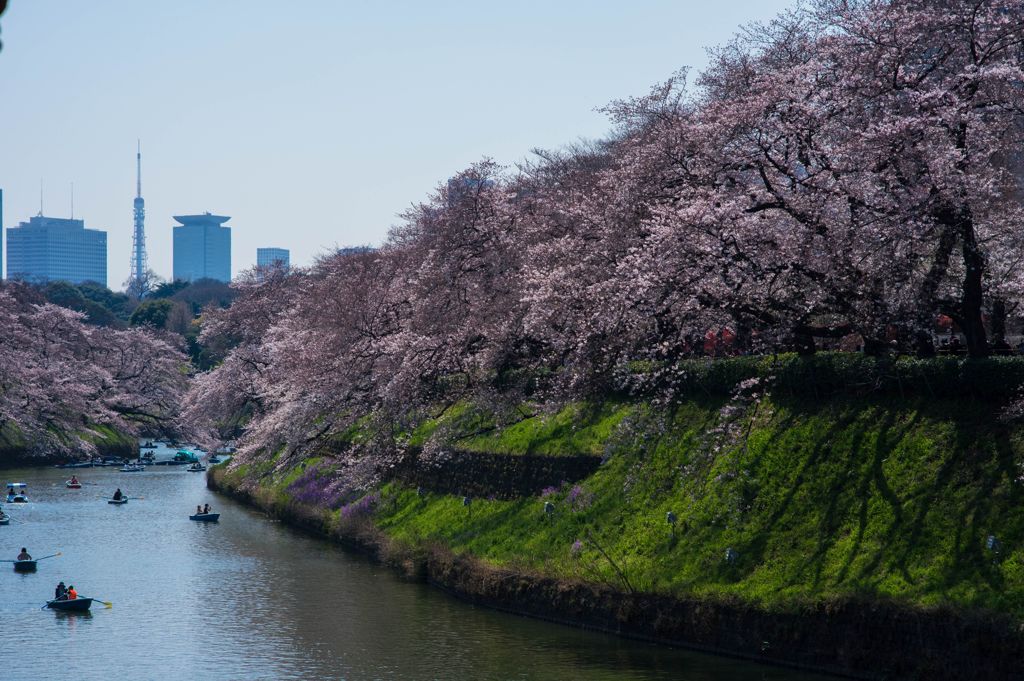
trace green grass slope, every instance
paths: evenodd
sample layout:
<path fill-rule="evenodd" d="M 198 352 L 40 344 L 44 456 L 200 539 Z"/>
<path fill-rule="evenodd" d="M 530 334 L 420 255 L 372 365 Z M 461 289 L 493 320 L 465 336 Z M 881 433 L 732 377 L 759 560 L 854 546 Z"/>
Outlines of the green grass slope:
<path fill-rule="evenodd" d="M 952 400 L 890 397 L 851 397 L 766 399 L 739 404 L 718 398 L 688 401 L 668 411 L 645 404 L 576 405 L 554 415 L 525 418 L 507 427 L 449 433 L 452 443 L 469 450 L 532 453 L 588 452 L 606 455 L 607 461 L 591 478 L 535 497 L 510 501 L 475 499 L 468 508 L 458 496 L 426 495 L 393 483 L 384 487 L 375 522 L 391 537 L 409 543 L 439 543 L 496 564 L 562 577 L 603 582 L 622 588 L 682 595 L 734 596 L 769 607 L 845 595 L 878 596 L 918 605 L 952 604 L 1024 615 L 1024 530 L 1020 431 L 999 421 L 992 406 Z M 989 535 L 997 539 L 997 551 L 986 548 Z"/>

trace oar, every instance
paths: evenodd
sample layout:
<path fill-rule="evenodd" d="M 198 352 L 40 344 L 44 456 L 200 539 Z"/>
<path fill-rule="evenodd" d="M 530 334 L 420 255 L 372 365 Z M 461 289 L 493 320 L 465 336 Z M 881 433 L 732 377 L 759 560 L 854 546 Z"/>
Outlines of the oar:
<path fill-rule="evenodd" d="M 108 609 L 112 608 L 112 603 L 110 602 L 99 600 L 101 599 L 92 598 L 93 601 L 101 603 Z M 43 605 L 40 609 L 44 609 L 50 605 L 49 604 L 57 601 L 49 601 Z"/>
<path fill-rule="evenodd" d="M 41 558 L 30 558 L 28 559 L 34 562 L 38 562 L 41 560 L 45 560 L 48 558 L 55 558 L 56 556 L 63 555 L 58 550 L 56 553 L 52 553 L 48 556 L 44 556 Z M 16 560 L 0 560 L 0 563 L 18 563 L 24 561 Z"/>
<path fill-rule="evenodd" d="M 62 555 L 62 552 L 57 552 L 57 553 L 45 556 L 41 558 L 34 558 L 29 560 L 37 562 L 44 559 L 60 556 Z M 0 561 L 1 562 L 13 563 L 22 562 L 18 560 L 9 560 L 5 559 Z"/>

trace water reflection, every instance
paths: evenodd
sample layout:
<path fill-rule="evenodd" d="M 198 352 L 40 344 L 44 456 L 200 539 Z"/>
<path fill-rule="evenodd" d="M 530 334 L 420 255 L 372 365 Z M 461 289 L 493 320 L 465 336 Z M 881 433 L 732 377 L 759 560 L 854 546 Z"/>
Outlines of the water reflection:
<path fill-rule="evenodd" d="M 27 481 L 34 491 L 31 505 L 9 509 L 16 521 L 0 530 L 0 554 L 13 556 L 22 545 L 35 555 L 63 551 L 62 557 L 40 562 L 37 574 L 0 571 L 0 615 L 8 623 L 10 650 L 16 650 L 19 667 L 46 679 L 97 679 L 113 673 L 129 679 L 545 679 L 731 681 L 797 679 L 807 681 L 817 677 L 655 646 L 493 612 L 460 602 L 423 585 L 404 582 L 390 571 L 324 542 L 304 536 L 205 489 L 204 478 L 178 467 L 150 467 L 143 473 L 120 473 L 110 468 L 76 470 L 83 489 L 65 489 L 69 471 L 50 469 L 8 472 L 7 477 Z M 39 610 L 59 580 L 75 584 L 80 594 L 114 602 L 111 610 L 97 603 L 88 615 Z M 208 503 L 223 514 L 217 525 L 188 521 L 197 503 Z M 114 507 L 104 501 L 118 486 L 133 498 L 127 505 Z M 56 659 L 98 662 L 68 669 Z"/>

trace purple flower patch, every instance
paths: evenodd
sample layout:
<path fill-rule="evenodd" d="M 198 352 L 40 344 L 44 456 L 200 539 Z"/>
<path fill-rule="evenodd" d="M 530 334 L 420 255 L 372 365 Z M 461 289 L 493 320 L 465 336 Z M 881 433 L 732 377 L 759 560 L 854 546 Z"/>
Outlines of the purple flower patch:
<path fill-rule="evenodd" d="M 362 497 L 356 501 L 341 507 L 341 514 L 343 518 L 350 519 L 372 515 L 380 501 L 380 495 L 377 491 Z"/>
<path fill-rule="evenodd" d="M 581 511 L 590 507 L 594 499 L 594 494 L 585 490 L 581 486 L 577 484 L 570 489 L 567 495 L 566 500 L 569 506 L 575 511 Z"/>
<path fill-rule="evenodd" d="M 309 468 L 287 487 L 287 491 L 294 501 L 313 506 L 332 509 L 339 508 L 346 493 L 345 487 L 341 479 L 337 477 L 332 469 L 316 465 Z"/>

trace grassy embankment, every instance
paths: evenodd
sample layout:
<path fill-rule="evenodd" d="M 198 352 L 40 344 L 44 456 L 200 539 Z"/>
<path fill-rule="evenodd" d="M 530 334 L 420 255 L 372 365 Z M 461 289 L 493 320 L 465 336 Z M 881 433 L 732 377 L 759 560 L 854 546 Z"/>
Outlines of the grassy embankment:
<path fill-rule="evenodd" d="M 9 423 L 0 428 L 0 468 L 28 465 L 43 464 L 65 461 L 72 457 L 45 452 L 43 453 L 35 452 L 26 436 L 13 424 Z M 98 453 L 104 455 L 129 457 L 136 455 L 138 451 L 136 439 L 107 425 L 93 425 L 80 436 L 95 446 Z M 60 438 L 68 442 L 72 441 L 70 437 L 61 434 Z"/>
<path fill-rule="evenodd" d="M 1021 371 L 1021 362 L 998 360 L 971 367 L 951 360 L 883 367 L 885 381 L 860 366 L 833 368 L 824 380 L 820 358 L 813 386 L 794 390 L 793 366 L 776 369 L 776 388 L 761 400 L 734 400 L 720 390 L 694 388 L 692 397 L 668 409 L 645 401 L 571 405 L 552 415 L 535 415 L 505 427 L 487 428 L 489 416 L 460 403 L 435 420 L 425 419 L 411 435 L 414 445 L 442 432 L 452 445 L 471 451 L 533 454 L 592 453 L 607 460 L 589 479 L 548 490 L 544 495 L 507 501 L 476 498 L 467 508 L 459 496 L 417 493 L 413 488 L 392 482 L 381 487 L 372 520 L 387 536 L 408 547 L 439 545 L 493 564 L 531 573 L 607 584 L 619 589 L 685 596 L 733 597 L 769 609 L 847 596 L 881 598 L 914 606 L 945 604 L 1024 616 L 1023 427 L 1003 423 L 997 416 Z M 260 479 L 261 493 L 289 504 L 289 487 L 304 471 L 296 467 Z M 251 465 L 216 473 L 229 481 L 254 480 L 270 469 Z M 877 390 L 835 389 L 837 383 L 872 383 Z M 335 526 L 347 522 L 340 509 L 322 511 Z M 722 370 L 748 372 L 754 360 L 740 360 Z M 986 546 L 990 534 L 997 539 L 997 551 Z M 666 519 L 669 511 L 676 517 L 674 529 Z"/>

